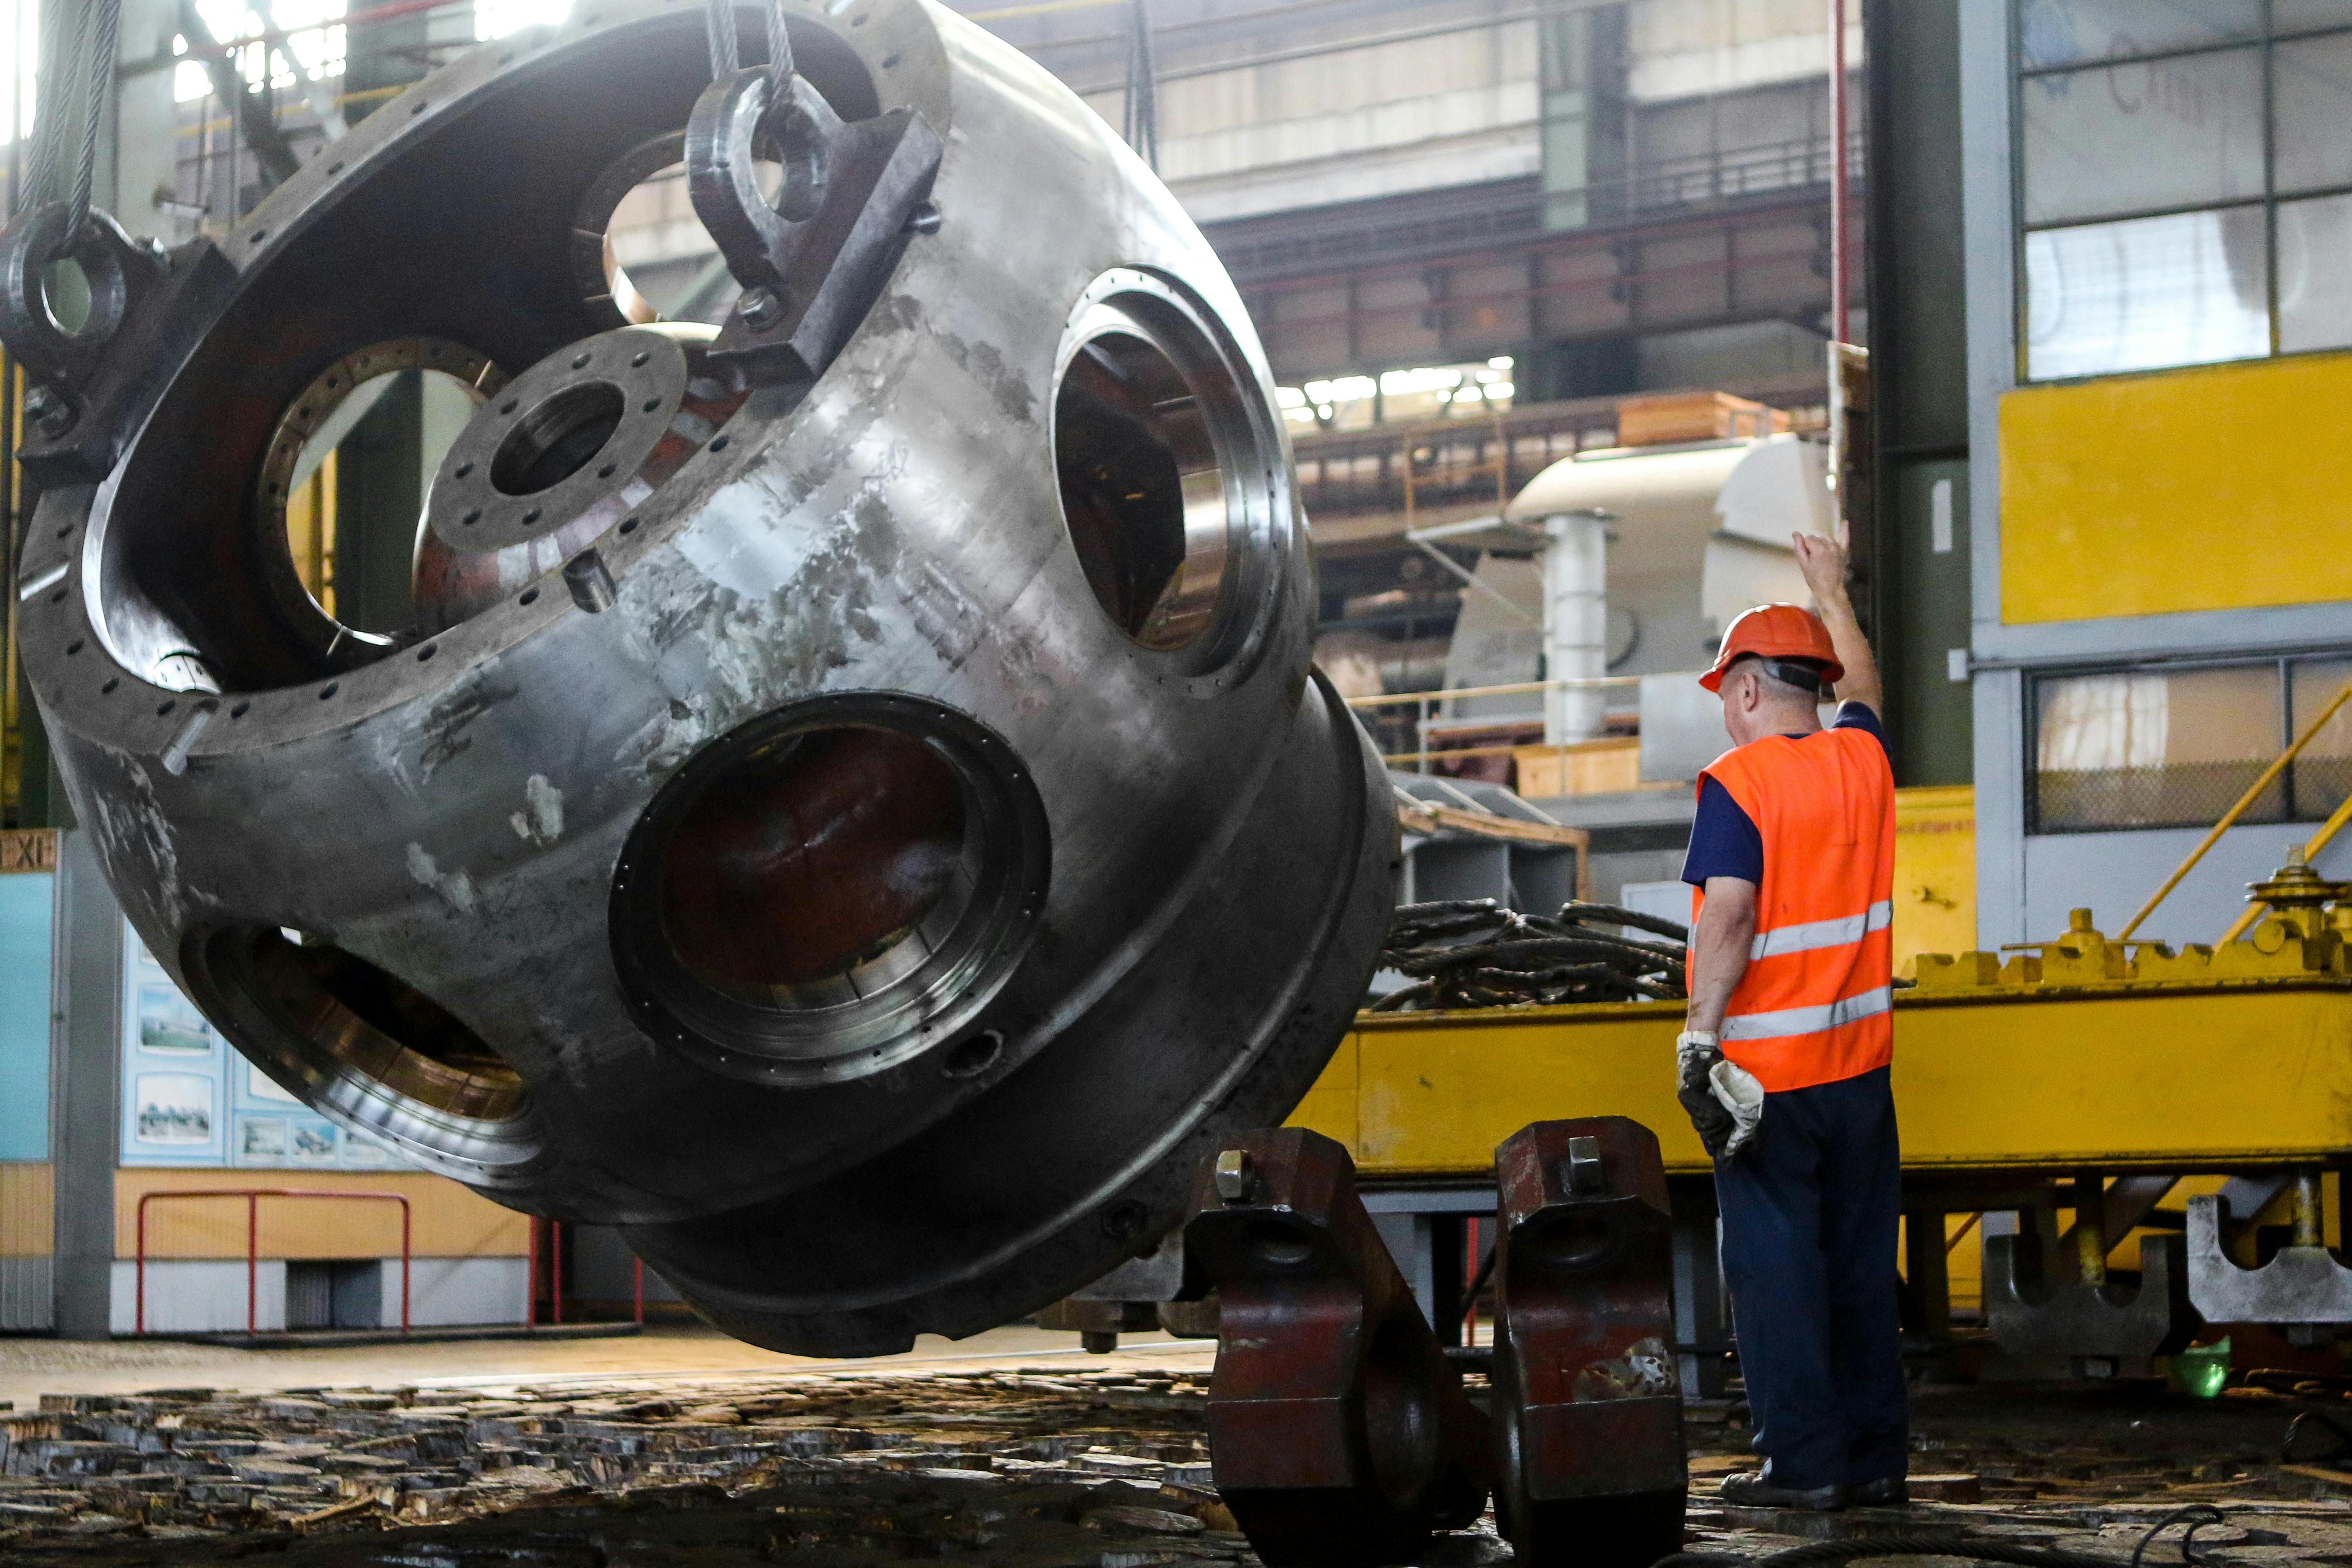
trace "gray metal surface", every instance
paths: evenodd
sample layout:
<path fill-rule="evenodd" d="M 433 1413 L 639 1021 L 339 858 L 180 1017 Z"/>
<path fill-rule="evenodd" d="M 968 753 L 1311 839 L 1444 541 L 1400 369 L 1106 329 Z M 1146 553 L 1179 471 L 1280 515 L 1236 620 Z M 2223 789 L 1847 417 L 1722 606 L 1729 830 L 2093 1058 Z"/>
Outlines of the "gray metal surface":
<path fill-rule="evenodd" d="M 612 1224 L 701 1311 L 735 1334 L 796 1352 L 869 1353 L 995 1325 L 1098 1277 L 1181 1219 L 1191 1171 L 1229 1130 L 1279 1122 L 1319 1070 L 1361 996 L 1391 903 L 1395 817 L 1373 747 L 1307 663 L 1315 595 L 1281 418 L 1241 300 L 1179 205 L 1077 99 L 985 33 L 920 0 L 787 4 L 798 70 L 847 127 L 891 126 L 887 165 L 845 155 L 789 270 L 788 352 L 762 349 L 756 321 L 640 344 L 586 257 L 617 193 L 672 150 L 709 82 L 700 6 L 672 0 L 488 44 L 414 87 L 299 172 L 219 247 L 106 254 L 126 277 L 120 328 L 38 362 L 74 418 L 24 457 L 45 488 L 20 577 L 26 668 L 96 858 L 143 939 L 228 1037 L 308 1104 L 506 1204 L 580 1222 Z M 497 487 L 563 503 L 535 521 L 508 508 L 483 542 L 436 492 L 420 559 L 447 565 L 419 626 L 371 638 L 339 626 L 301 589 L 261 478 L 276 431 L 330 366 L 371 346 L 443 342 L 496 367 L 482 405 L 458 447 L 552 473 Z M 1180 564 L 1139 593 L 1123 500 L 1165 480 Z M 661 430 L 620 416 L 594 447 L 595 385 L 636 354 Z M 0 240 L 0 271 L 21 279 L 39 257 Z M 1083 556 L 1068 500 L 1097 507 Z"/>
<path fill-rule="evenodd" d="M 2003 1364 L 1988 1366 L 1989 1373 L 2012 1375 L 2137 1377 L 2149 1375 L 2148 1358 L 2185 1344 L 2197 1321 L 2189 1304 L 2182 1237 L 2175 1236 L 2147 1236 L 2141 1239 L 2137 1286 L 2119 1282 L 2092 1283 L 2074 1278 L 2034 1282 L 2021 1268 L 2021 1236 L 1988 1236 L 1982 1262 L 1985 1316 Z"/>
<path fill-rule="evenodd" d="M 2324 1246 L 2283 1246 L 2269 1261 L 2252 1270 L 2239 1266 L 2224 1249 L 2222 1231 L 2231 1206 L 2220 1194 L 2189 1199 L 2185 1236 L 2189 1299 L 2208 1321 L 2283 1324 L 2352 1323 L 2352 1273 Z"/>

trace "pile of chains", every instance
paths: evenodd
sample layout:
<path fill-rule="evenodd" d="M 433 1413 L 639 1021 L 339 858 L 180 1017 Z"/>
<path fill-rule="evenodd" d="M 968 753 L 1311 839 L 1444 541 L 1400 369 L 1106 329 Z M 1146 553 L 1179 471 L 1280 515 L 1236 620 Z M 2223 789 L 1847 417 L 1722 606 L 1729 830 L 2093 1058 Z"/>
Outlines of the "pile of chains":
<path fill-rule="evenodd" d="M 1426 902 L 1398 909 L 1381 956 L 1381 968 L 1401 973 L 1414 982 L 1374 1003 L 1371 1011 L 1437 1010 L 1683 998 L 1688 929 L 1673 921 L 1620 907 L 1579 901 L 1564 904 L 1555 917 L 1522 914 L 1491 900 Z M 1620 928 L 1632 928 L 1665 940 L 1643 941 L 1625 935 Z"/>

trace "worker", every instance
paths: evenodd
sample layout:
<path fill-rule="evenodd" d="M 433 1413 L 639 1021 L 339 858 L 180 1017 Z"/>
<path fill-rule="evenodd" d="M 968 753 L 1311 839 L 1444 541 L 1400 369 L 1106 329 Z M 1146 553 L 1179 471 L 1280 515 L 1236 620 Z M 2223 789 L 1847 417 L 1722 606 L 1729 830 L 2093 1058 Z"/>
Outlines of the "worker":
<path fill-rule="evenodd" d="M 1703 770 L 1683 879 L 1694 886 L 1685 1029 L 1678 1042 L 1679 1094 L 1716 1164 L 1723 1259 L 1761 1471 L 1724 1479 L 1722 1498 L 1744 1505 L 1828 1510 L 1906 1502 L 1907 1399 L 1899 1352 L 1896 1259 L 1900 1200 L 1899 1149 L 1890 1082 L 1893 783 L 1877 669 L 1845 590 L 1846 552 L 1832 540 L 1799 534 L 1796 557 L 1820 613 L 1785 603 L 1753 607 L 1733 621 L 1702 684 L 1719 696 L 1732 748 Z M 1841 701 L 1827 730 L 1818 715 L 1832 691 Z"/>

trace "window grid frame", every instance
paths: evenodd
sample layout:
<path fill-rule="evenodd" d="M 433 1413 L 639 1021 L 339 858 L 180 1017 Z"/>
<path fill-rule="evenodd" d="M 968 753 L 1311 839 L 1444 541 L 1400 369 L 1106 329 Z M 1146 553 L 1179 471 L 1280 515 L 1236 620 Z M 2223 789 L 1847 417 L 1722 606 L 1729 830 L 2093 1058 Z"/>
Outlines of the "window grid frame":
<path fill-rule="evenodd" d="M 2047 827 L 2042 821 L 2040 759 L 2043 687 L 2060 680 L 2114 676 L 2189 674 L 2206 670 L 2269 668 L 2273 670 L 2276 729 L 2275 752 L 2261 762 L 2264 766 L 2294 740 L 2294 671 L 2297 666 L 2345 661 L 2352 656 L 2342 647 L 2316 646 L 2273 653 L 2052 667 L 2029 670 L 2023 716 L 2024 835 L 2028 837 L 2097 834 L 2179 831 L 2211 823 L 2118 824 Z M 2284 814 L 2278 819 L 2252 825 L 2287 827 L 2325 822 L 2334 808 L 2306 810 L 2299 798 L 2296 763 L 2289 763 L 2278 782 Z"/>
<path fill-rule="evenodd" d="M 2016 385 L 2060 385 L 2121 374 L 2159 374 L 2166 371 L 2352 352 L 2352 343 L 2289 351 L 2282 349 L 2278 259 L 2280 193 L 2277 188 L 2277 124 L 2275 58 L 2277 45 L 2323 37 L 2352 37 L 2352 21 L 2280 32 L 2274 27 L 2274 0 L 2262 0 L 2261 31 L 2256 36 L 2041 67 L 2012 66 L 2009 80 L 2011 223 L 2013 381 Z M 2029 236 L 2162 217 L 2257 208 L 2263 213 L 2265 274 L 2266 350 L 2263 355 L 2150 367 L 2035 377 L 2030 368 L 2031 304 L 2027 247 Z M 2051 222 L 2027 223 L 2023 88 L 2027 80 L 2128 65 L 2147 64 L 2257 47 L 2261 56 L 2263 189 L 2260 196 L 2166 205 Z M 2022 12 L 2025 0 L 2011 0 L 2007 12 L 2012 63 L 2023 59 Z M 2284 199 L 2291 203 L 2352 195 L 2352 183 L 2296 190 Z"/>

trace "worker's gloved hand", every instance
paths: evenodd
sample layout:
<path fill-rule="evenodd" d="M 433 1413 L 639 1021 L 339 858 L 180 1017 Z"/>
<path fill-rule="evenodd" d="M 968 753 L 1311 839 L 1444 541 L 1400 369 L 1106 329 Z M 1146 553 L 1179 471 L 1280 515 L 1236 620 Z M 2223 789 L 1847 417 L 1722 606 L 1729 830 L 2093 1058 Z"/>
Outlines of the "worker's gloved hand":
<path fill-rule="evenodd" d="M 1722 1056 L 1717 1035 L 1705 1031 L 1685 1031 L 1678 1038 L 1678 1098 L 1711 1158 L 1735 1158 L 1754 1138 L 1764 1108 L 1764 1090 L 1753 1075 Z"/>
<path fill-rule="evenodd" d="M 1710 1158 L 1721 1156 L 1737 1126 L 1734 1116 L 1717 1097 L 1709 1076 L 1714 1068 L 1725 1064 L 1716 1033 L 1686 1030 L 1677 1037 L 1678 1098 Z"/>
<path fill-rule="evenodd" d="M 1714 1098 L 1734 1123 L 1720 1155 L 1725 1158 L 1736 1158 L 1755 1136 L 1764 1110 L 1766 1094 L 1758 1079 L 1745 1068 L 1727 1059 L 1718 1058 L 1709 1070 L 1708 1082 Z"/>

